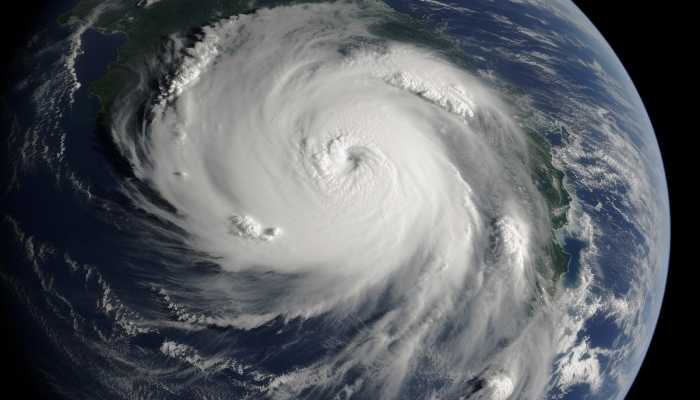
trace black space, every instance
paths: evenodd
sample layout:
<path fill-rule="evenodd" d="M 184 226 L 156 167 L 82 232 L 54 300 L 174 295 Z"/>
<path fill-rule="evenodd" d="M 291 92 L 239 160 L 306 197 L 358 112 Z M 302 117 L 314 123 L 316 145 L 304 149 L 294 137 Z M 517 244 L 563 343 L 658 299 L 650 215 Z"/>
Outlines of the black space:
<path fill-rule="evenodd" d="M 643 99 L 655 129 L 662 152 L 670 189 L 672 216 L 672 248 L 671 265 L 664 303 L 654 339 L 628 399 L 669 398 L 694 398 L 698 394 L 691 392 L 694 382 L 683 378 L 692 371 L 684 360 L 694 358 L 690 349 L 695 347 L 689 334 L 691 322 L 696 313 L 690 312 L 692 288 L 697 284 L 690 272 L 697 264 L 696 257 L 691 258 L 690 251 L 693 238 L 689 225 L 694 214 L 690 210 L 692 199 L 693 172 L 688 161 L 693 159 L 690 151 L 697 151 L 693 136 L 697 131 L 692 119 L 700 110 L 692 111 L 686 101 L 693 101 L 690 75 L 696 48 L 688 44 L 692 25 L 689 21 L 693 14 L 688 2 L 657 2 L 581 0 L 575 2 L 594 23 L 621 59 Z M 11 84 L 13 75 L 12 60 L 17 61 L 35 33 L 52 23 L 57 8 L 65 8 L 67 1 L 35 0 L 3 3 L 3 22 L 0 26 L 0 95 Z M 0 373 L 0 384 L 5 398 L 51 398 L 37 373 L 23 358 L 15 345 L 20 337 L 27 334 L 16 329 L 19 316 L 7 314 L 15 308 L 12 294 L 0 292 L 0 359 L 5 370 Z M 2 130 L 0 139 L 3 143 L 7 132 Z"/>

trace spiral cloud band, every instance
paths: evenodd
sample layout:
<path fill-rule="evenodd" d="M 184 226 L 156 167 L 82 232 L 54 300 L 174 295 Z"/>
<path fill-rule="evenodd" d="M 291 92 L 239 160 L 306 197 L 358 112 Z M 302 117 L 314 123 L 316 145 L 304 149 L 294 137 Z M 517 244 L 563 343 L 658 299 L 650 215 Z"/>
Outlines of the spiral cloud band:
<path fill-rule="evenodd" d="M 222 273 L 188 282 L 202 300 L 197 306 L 171 305 L 186 322 L 251 330 L 277 319 L 287 321 L 321 319 L 344 339 L 342 345 L 297 370 L 275 378 L 266 389 L 271 397 L 295 398 L 311 388 L 322 393 L 383 393 L 382 398 L 396 398 L 421 382 L 436 383 L 436 398 L 508 399 L 513 393 L 542 394 L 556 351 L 556 299 L 547 247 L 553 240 L 548 205 L 532 179 L 530 139 L 519 126 L 507 102 L 440 52 L 409 43 L 384 38 L 374 32 L 376 19 L 391 17 L 378 5 L 336 3 L 279 7 L 221 20 L 206 27 L 192 38 L 173 38 L 170 74 L 162 78 L 158 93 L 150 98 L 138 141 L 127 128 L 135 111 L 126 104 L 114 123 L 116 140 L 132 163 L 139 179 L 148 183 L 172 208 L 163 208 L 161 202 L 131 193 L 144 209 L 176 226 L 190 248 L 216 262 Z"/>

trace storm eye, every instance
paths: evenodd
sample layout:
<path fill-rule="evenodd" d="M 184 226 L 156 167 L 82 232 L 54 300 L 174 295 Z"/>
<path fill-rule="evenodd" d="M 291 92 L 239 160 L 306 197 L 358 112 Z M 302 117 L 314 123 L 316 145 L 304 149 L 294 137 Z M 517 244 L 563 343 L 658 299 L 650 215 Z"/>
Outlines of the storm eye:
<path fill-rule="evenodd" d="M 348 152 L 346 160 L 350 165 L 350 170 L 352 171 L 356 170 L 359 166 L 362 160 L 360 154 L 359 154 L 354 153 L 351 148 Z"/>

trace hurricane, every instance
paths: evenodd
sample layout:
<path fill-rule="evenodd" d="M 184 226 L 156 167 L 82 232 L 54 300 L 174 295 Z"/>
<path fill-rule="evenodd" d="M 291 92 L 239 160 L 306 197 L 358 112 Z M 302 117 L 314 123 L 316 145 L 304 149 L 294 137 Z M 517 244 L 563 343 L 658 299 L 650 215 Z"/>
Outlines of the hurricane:
<path fill-rule="evenodd" d="M 396 397 L 403 382 L 417 372 L 417 360 L 428 358 L 432 370 L 472 371 L 473 376 L 452 376 L 456 381 L 487 375 L 481 391 L 502 399 L 529 381 L 541 389 L 546 378 L 521 376 L 533 361 L 541 363 L 542 372 L 554 354 L 543 352 L 542 324 L 551 326 L 557 320 L 536 313 L 554 300 L 543 289 L 551 278 L 538 269 L 538 262 L 547 262 L 546 249 L 551 237 L 548 208 L 530 176 L 528 141 L 499 97 L 433 50 L 377 37 L 370 29 L 382 10 L 340 4 L 284 7 L 229 19 L 205 27 L 175 63 L 172 73 L 149 102 L 141 129 L 115 128 L 121 146 L 131 155 L 139 180 L 147 182 L 173 209 L 164 210 L 157 204 L 137 199 L 145 209 L 177 226 L 188 246 L 217 260 L 223 275 L 191 283 L 198 295 L 231 301 L 226 309 L 205 310 L 195 321 L 250 330 L 274 319 L 306 319 L 322 316 L 326 323 L 354 325 L 346 318 L 377 314 L 377 319 L 349 337 L 349 344 L 280 382 L 275 392 L 297 394 L 313 376 L 325 376 L 323 386 L 336 387 L 352 369 L 376 371 L 352 385 L 379 388 L 387 399 Z M 447 392 L 470 390 L 469 385 L 455 384 Z M 133 115 L 127 106 L 122 118 Z"/>
<path fill-rule="evenodd" d="M 365 399 L 558 399 L 583 386 L 600 395 L 624 388 L 630 372 L 612 374 L 613 366 L 640 359 L 651 334 L 638 327 L 644 293 L 651 285 L 651 269 L 615 292 L 599 283 L 602 227 L 588 198 L 573 186 L 577 179 L 592 189 L 603 182 L 637 203 L 619 203 L 650 214 L 634 228 L 649 233 L 665 207 L 652 198 L 649 181 L 664 178 L 642 166 L 647 144 L 634 145 L 612 134 L 596 139 L 609 144 L 609 154 L 587 152 L 591 142 L 575 135 L 582 125 L 570 118 L 583 116 L 604 125 L 603 134 L 620 130 L 600 106 L 572 92 L 559 117 L 536 100 L 542 93 L 514 86 L 493 70 L 473 67 L 481 58 L 463 51 L 447 33 L 382 3 L 338 1 L 277 5 L 231 14 L 216 13 L 200 26 L 164 36 L 156 51 L 128 69 L 134 84 L 119 92 L 102 118 L 107 151 L 120 174 L 113 192 L 89 193 L 89 201 L 99 203 L 101 223 L 116 224 L 120 239 L 113 242 L 122 264 L 110 271 L 79 262 L 67 251 L 60 257 L 81 280 L 99 293 L 98 308 L 118 325 L 109 340 L 82 338 L 119 377 L 99 380 L 137 397 L 176 398 Z M 619 350 L 598 343 L 585 324 L 597 316 L 617 325 L 636 345 Z M 635 260 L 662 260 L 664 252 L 638 251 Z M 110 10 L 108 2 L 87 20 L 89 26 Z M 7 220 L 22 241 L 30 240 L 12 217 Z M 168 2 L 139 3 L 139 7 L 154 10 Z M 531 31 L 519 30 L 524 37 L 548 42 Z M 565 136 L 566 146 L 551 140 L 553 132 Z M 133 370 L 147 382 L 133 386 Z M 531 66 L 534 60 L 521 55 L 516 60 Z M 90 27 L 79 24 L 78 38 Z M 472 14 L 454 5 L 450 10 Z M 169 359 L 163 367 L 157 357 Z"/>

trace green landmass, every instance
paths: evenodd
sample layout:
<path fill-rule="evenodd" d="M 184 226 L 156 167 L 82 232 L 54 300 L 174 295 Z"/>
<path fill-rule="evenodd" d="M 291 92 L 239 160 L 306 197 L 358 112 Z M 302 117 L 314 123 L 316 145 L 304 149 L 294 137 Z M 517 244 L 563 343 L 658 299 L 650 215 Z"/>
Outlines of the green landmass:
<path fill-rule="evenodd" d="M 564 185 L 564 173 L 555 167 L 552 160 L 552 147 L 541 132 L 527 130 L 529 141 L 530 169 L 533 181 L 546 201 L 549 211 L 549 216 L 552 227 L 552 239 L 545 250 L 550 259 L 541 261 L 543 268 L 552 272 L 554 281 L 558 282 L 562 275 L 568 271 L 570 256 L 565 250 L 558 238 L 557 231 L 567 223 L 567 211 L 570 205 L 571 198 Z"/>
<path fill-rule="evenodd" d="M 149 57 L 157 54 L 165 37 L 177 33 L 187 32 L 213 21 L 213 19 L 238 14 L 252 12 L 255 8 L 252 1 L 238 0 L 180 0 L 176 1 L 162 0 L 148 7 L 141 6 L 138 1 L 125 1 L 107 4 L 99 0 L 80 0 L 73 9 L 58 18 L 60 24 L 69 24 L 75 21 L 87 21 L 101 7 L 92 26 L 96 30 L 106 34 L 119 33 L 126 35 L 126 41 L 119 47 L 117 58 L 108 68 L 107 72 L 91 85 L 92 92 L 100 99 L 102 113 L 109 114 L 116 98 L 125 91 L 133 90 L 137 82 L 136 70 L 142 67 Z M 256 5 L 263 5 L 260 1 Z"/>

